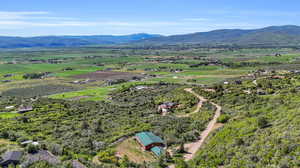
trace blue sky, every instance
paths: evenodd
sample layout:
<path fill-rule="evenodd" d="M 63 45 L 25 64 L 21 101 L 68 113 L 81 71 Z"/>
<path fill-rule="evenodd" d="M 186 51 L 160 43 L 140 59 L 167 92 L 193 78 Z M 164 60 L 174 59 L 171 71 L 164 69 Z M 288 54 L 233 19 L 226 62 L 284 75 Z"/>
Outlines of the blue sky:
<path fill-rule="evenodd" d="M 11 36 L 29 36 L 52 35 L 93 35 L 112 34 L 116 35 L 138 33 L 151 33 L 168 35 L 189 33 L 207 31 L 216 29 L 233 28 L 249 29 L 275 25 L 300 25 L 300 0 L 1 0 L 0 11 L 0 35 Z"/>

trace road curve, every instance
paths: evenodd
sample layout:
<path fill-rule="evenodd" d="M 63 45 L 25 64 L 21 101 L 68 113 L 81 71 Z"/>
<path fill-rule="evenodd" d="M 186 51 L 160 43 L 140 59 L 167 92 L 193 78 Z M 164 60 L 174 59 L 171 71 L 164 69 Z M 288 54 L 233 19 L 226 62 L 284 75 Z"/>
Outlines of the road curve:
<path fill-rule="evenodd" d="M 185 90 L 185 91 L 190 93 L 192 94 L 199 99 L 199 101 L 197 105 L 195 110 L 192 112 L 187 114 L 179 115 L 175 115 L 178 117 L 189 117 L 191 115 L 199 112 L 203 105 L 203 103 L 207 101 L 208 100 L 203 97 L 195 93 L 192 89 L 193 88 L 187 88 L 183 90 Z"/>
<path fill-rule="evenodd" d="M 187 161 L 193 159 L 196 153 L 202 146 L 205 140 L 208 136 L 214 129 L 214 125 L 215 126 L 220 115 L 221 115 L 222 107 L 217 104 L 210 102 L 210 103 L 216 107 L 216 109 L 215 114 L 213 118 L 209 123 L 204 131 L 201 133 L 200 138 L 198 141 L 186 144 L 184 146 L 187 153 L 184 156 L 185 161 Z M 193 91 L 191 90 L 193 89 L 189 88 L 184 90 L 186 91 L 193 94 L 197 97 L 199 98 L 200 102 L 202 102 L 200 107 L 197 107 L 196 111 L 193 112 L 198 112 L 202 106 L 202 103 L 207 100 Z M 200 104 L 199 102 L 198 106 Z"/>

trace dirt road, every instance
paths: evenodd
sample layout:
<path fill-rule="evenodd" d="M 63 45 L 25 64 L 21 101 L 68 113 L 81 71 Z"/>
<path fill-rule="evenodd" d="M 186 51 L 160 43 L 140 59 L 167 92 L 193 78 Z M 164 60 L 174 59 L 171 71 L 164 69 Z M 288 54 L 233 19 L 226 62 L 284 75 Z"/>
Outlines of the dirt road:
<path fill-rule="evenodd" d="M 199 101 L 196 108 L 193 112 L 186 114 L 181 115 L 177 115 L 177 117 L 188 117 L 193 114 L 196 113 L 198 113 L 203 105 L 203 103 L 207 101 L 208 100 L 203 97 L 197 94 L 193 91 L 192 90 L 191 88 L 187 88 L 183 90 L 185 90 L 185 91 L 190 93 L 197 97 L 199 100 Z"/>
<path fill-rule="evenodd" d="M 210 102 L 210 103 L 216 107 L 216 109 L 215 114 L 213 118 L 209 123 L 206 128 L 201 134 L 198 141 L 184 145 L 184 147 L 187 153 L 184 156 L 185 161 L 189 161 L 189 160 L 193 159 L 196 153 L 202 146 L 205 140 L 208 136 L 213 130 L 222 126 L 223 125 L 218 125 L 217 120 L 221 114 L 222 108 L 222 107 L 217 104 Z M 183 117 L 187 117 L 193 113 L 195 113 L 199 112 L 204 102 L 208 101 L 208 100 L 194 92 L 191 88 L 188 88 L 184 90 L 186 91 L 193 94 L 194 95 L 200 100 L 197 106 L 197 108 L 194 112 L 184 115 L 180 116 Z M 173 164 L 171 165 L 169 165 L 168 168 L 175 168 L 175 165 Z"/>
<path fill-rule="evenodd" d="M 184 146 L 186 150 L 187 154 L 184 155 L 184 159 L 187 161 L 192 159 L 195 155 L 198 150 L 199 150 L 210 133 L 211 132 L 213 131 L 215 126 L 217 122 L 218 117 L 221 115 L 222 108 L 219 105 L 212 102 L 209 102 L 216 107 L 216 109 L 215 114 L 213 118 L 209 123 L 204 131 L 201 133 L 200 138 L 198 141 L 192 143 L 186 144 Z M 207 101 L 208 100 L 204 98 L 193 91 L 192 90 L 191 88 L 187 88 L 186 91 L 195 95 L 200 101 L 198 104 L 197 109 L 192 113 L 198 112 L 202 106 L 203 102 Z"/>
<path fill-rule="evenodd" d="M 211 132 L 213 131 L 215 126 L 217 122 L 218 117 L 221 115 L 221 110 L 222 110 L 221 106 L 218 105 L 212 102 L 209 102 L 212 104 L 217 108 L 214 116 L 212 120 L 210 121 L 205 130 L 201 133 L 200 138 L 198 141 L 192 143 L 186 144 L 184 146 L 186 150 L 187 154 L 184 155 L 184 159 L 187 161 L 193 159 L 195 155 L 198 150 L 199 150 L 210 133 Z"/>

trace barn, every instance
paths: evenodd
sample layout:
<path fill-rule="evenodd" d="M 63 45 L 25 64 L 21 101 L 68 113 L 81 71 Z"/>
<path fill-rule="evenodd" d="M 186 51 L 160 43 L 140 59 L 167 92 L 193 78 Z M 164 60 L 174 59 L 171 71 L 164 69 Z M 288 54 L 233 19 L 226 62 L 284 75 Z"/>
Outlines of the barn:
<path fill-rule="evenodd" d="M 162 139 L 158 136 L 155 135 L 151 132 L 139 132 L 141 133 L 137 133 L 135 136 L 136 139 L 142 147 L 146 150 L 152 151 L 155 155 L 159 156 L 163 153 L 163 149 L 164 143 Z"/>

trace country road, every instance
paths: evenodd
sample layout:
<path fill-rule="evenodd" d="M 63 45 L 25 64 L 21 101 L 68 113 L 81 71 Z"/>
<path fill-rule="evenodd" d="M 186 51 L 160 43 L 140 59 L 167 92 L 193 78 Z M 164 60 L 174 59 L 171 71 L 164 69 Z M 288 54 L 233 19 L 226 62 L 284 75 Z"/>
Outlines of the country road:
<path fill-rule="evenodd" d="M 199 101 L 196 108 L 193 112 L 187 114 L 179 115 L 175 115 L 178 117 L 189 117 L 191 115 L 199 112 L 203 105 L 203 103 L 207 101 L 208 100 L 203 97 L 197 94 L 193 91 L 192 90 L 191 88 L 187 88 L 183 90 L 185 90 L 185 91 L 190 93 L 197 97 L 199 100 Z"/>
<path fill-rule="evenodd" d="M 183 155 L 185 161 L 188 161 L 194 158 L 196 153 L 202 146 L 208 136 L 214 129 L 218 127 L 217 122 L 217 120 L 221 114 L 222 108 L 221 106 L 215 103 L 211 102 L 208 103 L 210 103 L 216 107 L 216 110 L 213 118 L 209 123 L 206 128 L 201 134 L 198 141 L 186 144 L 184 146 L 186 152 L 187 153 Z M 198 102 L 196 110 L 191 113 L 185 115 L 177 116 L 180 117 L 187 117 L 192 114 L 195 113 L 199 112 L 204 102 L 208 101 L 208 100 L 194 92 L 192 89 L 193 88 L 187 88 L 184 90 L 194 95 L 199 99 L 199 104 Z M 171 165 L 169 165 L 168 168 L 175 168 L 175 165 L 173 164 Z"/>
<path fill-rule="evenodd" d="M 217 121 L 217 120 L 221 114 L 222 109 L 219 105 L 212 102 L 209 102 L 216 107 L 216 109 L 215 114 L 213 118 L 209 123 L 204 131 L 201 133 L 200 138 L 198 141 L 187 144 L 184 145 L 185 149 L 187 153 L 184 156 L 185 161 L 191 160 L 195 156 L 196 152 L 200 149 L 208 135 L 214 130 L 214 126 L 216 125 Z M 187 88 L 189 89 L 184 89 L 188 92 L 193 94 L 197 97 L 198 97 L 201 103 L 200 107 L 199 105 L 200 103 L 198 104 L 197 111 L 193 111 L 196 112 L 198 112 L 202 106 L 202 102 L 207 100 L 193 91 L 191 90 L 193 89 Z"/>

